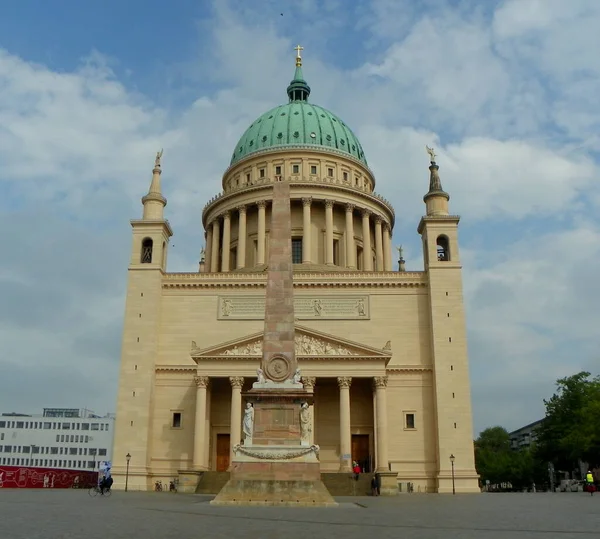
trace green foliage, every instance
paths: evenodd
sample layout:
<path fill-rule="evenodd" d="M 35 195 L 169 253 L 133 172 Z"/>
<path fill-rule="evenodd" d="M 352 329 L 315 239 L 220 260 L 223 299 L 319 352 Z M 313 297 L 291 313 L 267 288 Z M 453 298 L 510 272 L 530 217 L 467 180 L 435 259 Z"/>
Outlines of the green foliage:
<path fill-rule="evenodd" d="M 497 426 L 483 430 L 475 443 L 475 452 L 476 468 L 484 484 L 488 479 L 492 485 L 509 481 L 516 490 L 528 487 L 536 480 L 536 462 L 534 456 L 529 450 L 517 451 L 511 450 L 509 433 L 503 427 Z"/>
<path fill-rule="evenodd" d="M 557 380 L 557 391 L 549 400 L 545 400 L 546 410 L 546 416 L 538 431 L 538 454 L 541 459 L 554 462 L 559 468 L 571 469 L 579 459 L 595 464 L 600 458 L 600 377 L 591 378 L 589 372 L 581 372 L 568 377 Z"/>

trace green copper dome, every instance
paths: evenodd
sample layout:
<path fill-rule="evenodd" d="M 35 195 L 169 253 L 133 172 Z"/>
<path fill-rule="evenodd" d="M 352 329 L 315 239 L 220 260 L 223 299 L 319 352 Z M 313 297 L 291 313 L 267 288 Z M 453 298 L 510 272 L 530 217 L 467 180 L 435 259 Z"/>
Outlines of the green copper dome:
<path fill-rule="evenodd" d="M 307 100 L 311 89 L 303 78 L 301 66 L 297 65 L 295 75 L 288 88 L 289 103 L 276 107 L 265 113 L 253 122 L 239 140 L 232 155 L 231 165 L 260 150 L 290 147 L 317 147 L 321 149 L 330 149 L 354 157 L 366 165 L 367 161 L 360 143 L 349 127 L 338 117 L 329 111 L 317 105 L 310 104 Z"/>

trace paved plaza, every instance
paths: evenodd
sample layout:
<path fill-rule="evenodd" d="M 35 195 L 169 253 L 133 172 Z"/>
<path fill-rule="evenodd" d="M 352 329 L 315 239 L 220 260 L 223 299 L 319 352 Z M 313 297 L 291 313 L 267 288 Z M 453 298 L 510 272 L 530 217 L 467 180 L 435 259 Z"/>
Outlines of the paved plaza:
<path fill-rule="evenodd" d="M 256 508 L 242 507 L 230 508 L 209 506 L 210 497 L 165 493 L 114 492 L 111 498 L 90 498 L 85 490 L 7 490 L 0 490 L 0 513 L 3 519 L 0 535 L 3 539 L 95 539 L 240 538 L 273 539 L 294 537 L 359 539 L 438 539 L 515 539 L 532 538 L 583 539 L 600 537 L 600 497 L 579 493 L 566 493 L 453 495 L 404 495 L 394 498 L 339 498 L 340 508 L 324 509 L 260 507 Z"/>

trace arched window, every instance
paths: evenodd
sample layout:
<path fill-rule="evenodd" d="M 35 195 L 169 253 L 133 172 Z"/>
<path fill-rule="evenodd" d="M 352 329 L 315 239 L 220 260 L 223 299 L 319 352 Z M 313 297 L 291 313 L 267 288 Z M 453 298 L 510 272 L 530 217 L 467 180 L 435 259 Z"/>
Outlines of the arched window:
<path fill-rule="evenodd" d="M 152 263 L 153 243 L 152 239 L 146 238 L 142 241 L 141 258 L 141 263 Z"/>
<path fill-rule="evenodd" d="M 438 236 L 436 241 L 437 247 L 437 255 L 438 261 L 450 261 L 450 256 L 449 241 L 448 237 L 444 235 Z"/>

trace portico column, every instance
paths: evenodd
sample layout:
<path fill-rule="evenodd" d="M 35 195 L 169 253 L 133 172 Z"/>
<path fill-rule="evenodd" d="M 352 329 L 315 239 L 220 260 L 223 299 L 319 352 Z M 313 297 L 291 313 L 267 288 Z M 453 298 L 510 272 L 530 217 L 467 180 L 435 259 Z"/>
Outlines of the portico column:
<path fill-rule="evenodd" d="M 376 215 L 375 220 L 375 233 L 376 255 L 376 271 L 384 271 L 384 260 L 382 242 L 382 218 Z"/>
<path fill-rule="evenodd" d="M 314 387 L 316 383 L 316 377 L 302 377 L 302 382 L 305 388 L 309 393 L 314 394 Z M 310 443 L 311 445 L 315 443 L 315 429 L 314 408 L 314 404 L 309 406 L 311 422 L 311 428 Z"/>
<path fill-rule="evenodd" d="M 325 206 L 326 236 L 326 259 L 325 261 L 327 265 L 334 265 L 333 244 L 333 200 L 325 200 Z"/>
<path fill-rule="evenodd" d="M 353 269 L 356 267 L 356 252 L 354 235 L 353 218 L 354 204 L 346 204 L 346 267 Z"/>
<path fill-rule="evenodd" d="M 207 395 L 207 387 L 209 383 L 209 376 L 195 376 L 194 379 L 197 388 L 196 395 L 196 404 L 194 432 L 193 465 L 193 469 L 201 469 L 205 468 L 205 456 L 204 452 L 206 432 L 206 417 Z"/>
<path fill-rule="evenodd" d="M 312 197 L 302 198 L 303 208 L 303 234 L 302 257 L 302 264 L 311 263 L 311 211 Z"/>
<path fill-rule="evenodd" d="M 391 243 L 391 225 L 388 223 L 384 223 L 383 230 L 383 245 L 384 259 L 385 271 L 392 271 Z"/>
<path fill-rule="evenodd" d="M 371 247 L 370 224 L 370 214 L 371 212 L 367 210 L 362 210 L 362 224 L 363 246 L 363 256 L 364 262 L 363 266 L 365 271 L 373 271 Z"/>
<path fill-rule="evenodd" d="M 219 253 L 220 235 L 220 223 L 217 217 L 213 222 L 213 233 L 212 242 L 211 261 L 210 272 L 218 272 Z"/>
<path fill-rule="evenodd" d="M 388 454 L 387 423 L 387 402 L 386 398 L 387 376 L 375 377 L 374 382 L 376 403 L 377 446 L 377 454 L 376 471 L 389 471 Z"/>
<path fill-rule="evenodd" d="M 349 472 L 352 470 L 351 461 L 351 433 L 350 410 L 350 389 L 352 377 L 338 377 L 337 380 L 340 392 L 340 472 Z"/>
<path fill-rule="evenodd" d="M 239 215 L 238 237 L 237 260 L 237 268 L 240 269 L 246 266 L 246 205 L 242 205 L 238 207 Z"/>
<path fill-rule="evenodd" d="M 229 379 L 232 387 L 230 424 L 230 437 L 231 455 L 230 462 L 233 462 L 233 449 L 236 445 L 240 444 L 241 438 L 242 402 L 241 399 L 241 391 L 244 381 L 244 377 L 230 377 Z"/>
<path fill-rule="evenodd" d="M 204 272 L 211 272 L 212 248 L 213 239 L 212 236 L 212 223 L 208 225 L 206 232 L 206 238 L 205 261 L 205 267 Z"/>
<path fill-rule="evenodd" d="M 231 215 L 229 211 L 225 211 L 223 215 L 224 220 L 223 229 L 222 261 L 221 272 L 230 272 L 230 249 L 231 227 Z"/>
<path fill-rule="evenodd" d="M 257 202 L 258 210 L 258 235 L 257 242 L 258 240 L 257 251 L 257 264 L 261 265 L 265 264 L 265 238 L 266 230 L 265 232 L 266 214 L 266 200 L 262 200 Z"/>

